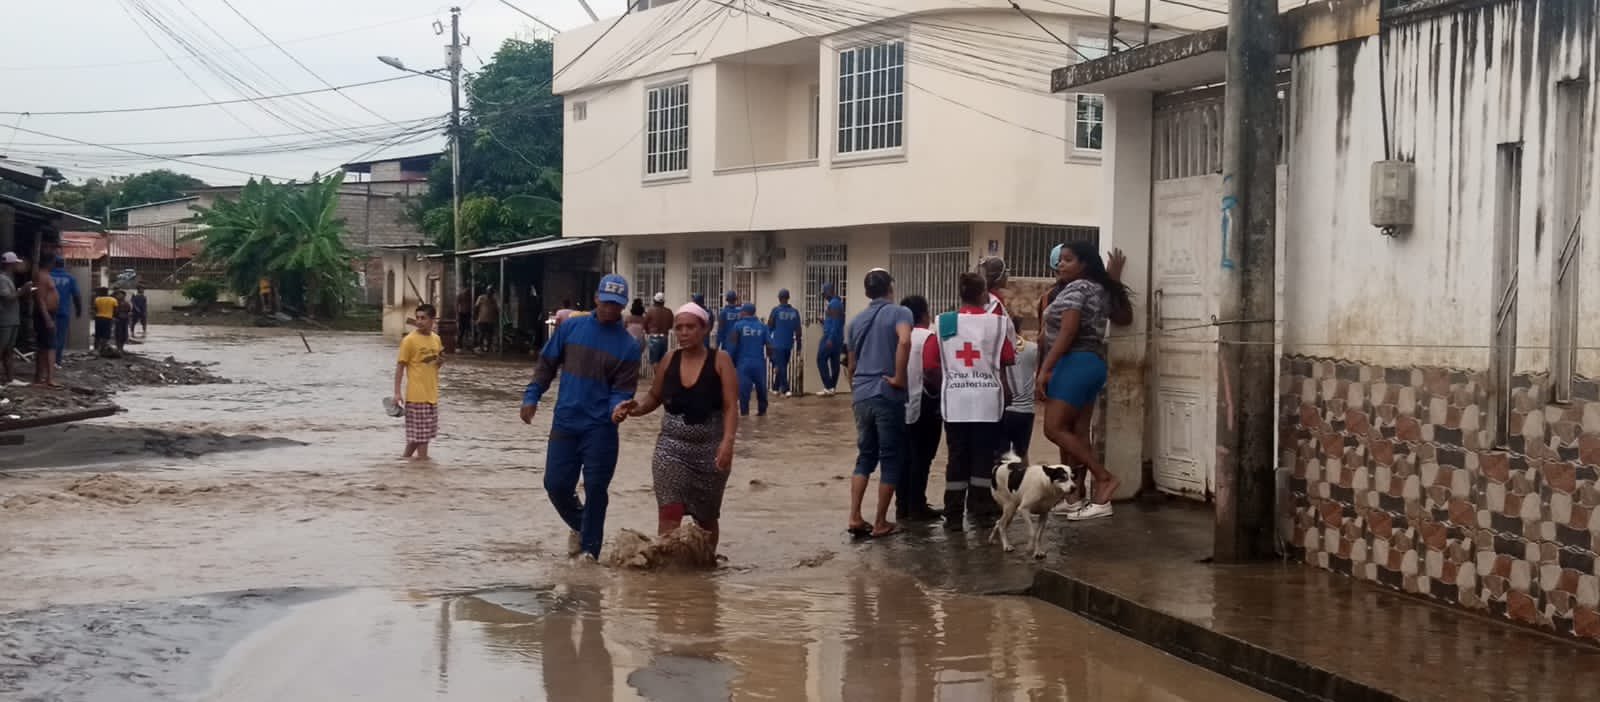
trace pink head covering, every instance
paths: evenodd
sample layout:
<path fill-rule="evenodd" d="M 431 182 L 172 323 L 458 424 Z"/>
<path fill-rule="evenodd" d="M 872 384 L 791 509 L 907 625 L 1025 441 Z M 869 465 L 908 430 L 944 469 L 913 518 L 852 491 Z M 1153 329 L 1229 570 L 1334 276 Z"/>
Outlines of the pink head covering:
<path fill-rule="evenodd" d="M 691 302 L 679 307 L 675 312 L 675 316 L 687 314 L 694 316 L 709 327 L 710 319 L 708 312 L 698 304 Z"/>

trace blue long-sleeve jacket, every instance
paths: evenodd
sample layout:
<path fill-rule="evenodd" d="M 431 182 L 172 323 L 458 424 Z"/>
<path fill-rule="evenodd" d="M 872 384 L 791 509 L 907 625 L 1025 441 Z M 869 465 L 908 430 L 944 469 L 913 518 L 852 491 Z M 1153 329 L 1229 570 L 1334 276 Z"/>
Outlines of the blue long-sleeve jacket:
<path fill-rule="evenodd" d="M 612 424 L 612 412 L 619 405 L 635 397 L 640 363 L 640 348 L 622 322 L 604 323 L 591 315 L 568 320 L 560 325 L 541 353 L 532 380 L 525 388 L 523 405 L 537 405 L 560 371 L 560 386 L 552 424 L 555 428 L 578 429 Z"/>
<path fill-rule="evenodd" d="M 823 326 L 823 338 L 839 341 L 843 341 L 845 324 L 844 313 L 844 303 L 842 298 L 836 296 L 828 301 L 825 307 Z"/>
<path fill-rule="evenodd" d="M 727 349 L 729 333 L 734 324 L 740 320 L 742 313 L 742 305 L 726 305 L 718 312 L 718 323 L 716 333 L 718 349 Z"/>
<path fill-rule="evenodd" d="M 736 365 L 742 366 L 751 364 L 760 365 L 765 364 L 765 351 L 770 339 L 770 333 L 765 324 L 755 317 L 745 317 L 738 320 L 732 327 L 729 336 L 729 351 Z"/>
<path fill-rule="evenodd" d="M 769 324 L 772 330 L 770 345 L 776 349 L 791 349 L 795 347 L 801 327 L 801 316 L 799 310 L 789 304 L 781 304 L 773 308 L 769 318 Z"/>

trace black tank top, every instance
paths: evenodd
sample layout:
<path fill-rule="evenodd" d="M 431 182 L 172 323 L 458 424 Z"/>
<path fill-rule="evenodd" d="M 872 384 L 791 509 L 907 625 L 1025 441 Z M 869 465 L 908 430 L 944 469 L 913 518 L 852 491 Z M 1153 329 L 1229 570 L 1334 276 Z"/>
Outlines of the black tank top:
<path fill-rule="evenodd" d="M 716 367 L 717 358 L 714 351 L 708 353 L 697 379 L 691 387 L 684 387 L 680 369 L 682 353 L 675 351 L 669 363 L 664 381 L 663 396 L 665 409 L 668 413 L 681 416 L 688 423 L 697 424 L 706 422 L 714 414 L 722 409 L 723 398 L 720 377 Z"/>

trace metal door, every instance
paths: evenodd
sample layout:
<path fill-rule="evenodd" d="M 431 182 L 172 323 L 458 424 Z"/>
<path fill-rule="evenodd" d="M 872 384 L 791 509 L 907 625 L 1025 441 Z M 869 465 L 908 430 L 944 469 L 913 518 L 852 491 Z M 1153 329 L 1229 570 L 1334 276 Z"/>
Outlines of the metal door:
<path fill-rule="evenodd" d="M 1154 425 L 1154 477 L 1158 490 L 1202 498 L 1209 494 L 1215 465 L 1217 361 L 1217 328 L 1210 323 L 1218 312 L 1215 271 L 1220 264 L 1221 175 L 1206 175 L 1154 182 L 1152 193 L 1152 310 L 1154 338 L 1154 394 L 1151 420 Z"/>
<path fill-rule="evenodd" d="M 920 224 L 896 226 L 891 232 L 890 271 L 895 280 L 895 294 L 901 298 L 911 295 L 922 295 L 928 300 L 931 315 L 954 310 L 959 306 L 958 281 L 960 274 L 971 269 L 970 228 L 968 224 Z"/>

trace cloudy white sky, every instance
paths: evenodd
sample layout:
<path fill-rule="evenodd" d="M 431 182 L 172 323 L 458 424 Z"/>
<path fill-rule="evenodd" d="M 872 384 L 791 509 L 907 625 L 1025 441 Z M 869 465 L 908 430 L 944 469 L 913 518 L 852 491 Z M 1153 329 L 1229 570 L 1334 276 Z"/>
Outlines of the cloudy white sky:
<path fill-rule="evenodd" d="M 0 30 L 0 112 L 39 112 L 113 109 L 193 103 L 326 88 L 294 58 L 334 86 L 403 76 L 374 57 L 393 55 L 415 69 L 442 67 L 448 41 L 449 5 L 433 0 L 58 0 L 20 3 Z M 440 149 L 444 138 L 436 133 L 418 142 L 383 148 L 380 144 L 420 120 L 444 116 L 449 110 L 448 84 L 423 77 L 341 91 L 360 106 L 332 91 L 296 99 L 166 111 L 87 115 L 0 114 L 0 155 L 19 161 L 57 166 L 73 180 L 165 167 L 195 175 L 212 184 L 241 183 L 248 175 L 205 167 L 216 166 L 277 177 L 303 178 L 375 152 L 397 155 Z M 462 58 L 466 71 L 476 70 L 506 38 L 549 33 L 497 0 L 461 0 L 463 33 L 473 42 Z M 513 0 L 518 7 L 564 30 L 590 22 L 577 0 Z M 154 155 L 183 158 L 194 163 L 164 161 L 42 137 L 13 127 Z M 601 17 L 622 12 L 623 0 L 591 0 Z M 141 7 L 156 15 L 190 46 L 184 46 L 138 12 Z M 259 151 L 267 147 L 280 153 L 188 156 L 219 151 Z M 231 8 L 228 3 L 294 57 L 276 49 Z M 333 138 L 373 142 L 325 145 Z M 443 36 L 434 35 L 435 19 L 447 29 Z M 309 145 L 324 146 L 316 150 L 286 151 Z"/>

